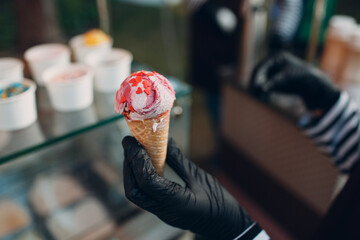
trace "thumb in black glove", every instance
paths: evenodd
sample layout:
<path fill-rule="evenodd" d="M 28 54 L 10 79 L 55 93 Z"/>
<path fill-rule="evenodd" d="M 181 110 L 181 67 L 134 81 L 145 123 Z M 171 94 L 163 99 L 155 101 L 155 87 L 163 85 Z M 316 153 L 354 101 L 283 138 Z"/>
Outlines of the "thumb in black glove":
<path fill-rule="evenodd" d="M 148 155 L 142 146 L 132 137 L 125 137 L 122 143 L 125 151 L 124 172 L 124 185 L 127 198 L 136 205 L 154 214 L 167 223 L 175 227 L 186 229 L 198 234 L 214 239 L 233 239 L 241 233 L 252 224 L 251 219 L 238 203 L 221 185 L 215 178 L 207 173 L 185 158 L 177 147 L 172 139 L 169 140 L 166 160 L 169 165 L 184 181 L 187 186 L 184 187 L 157 174 Z"/>
<path fill-rule="evenodd" d="M 309 110 L 320 110 L 323 112 L 327 112 L 336 102 L 339 97 L 340 93 L 330 82 L 326 75 L 319 70 L 297 58 L 290 54 L 282 52 L 266 59 L 256 67 L 253 72 L 250 87 L 250 92 L 256 97 L 262 100 L 267 100 L 272 92 L 278 92 L 286 94 L 298 95 L 304 102 L 306 106 Z"/>

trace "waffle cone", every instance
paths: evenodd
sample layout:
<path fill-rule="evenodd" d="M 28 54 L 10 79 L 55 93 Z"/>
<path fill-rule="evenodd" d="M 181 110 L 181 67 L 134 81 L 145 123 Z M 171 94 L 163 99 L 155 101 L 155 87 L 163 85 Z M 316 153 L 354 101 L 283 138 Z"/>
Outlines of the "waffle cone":
<path fill-rule="evenodd" d="M 168 111 L 156 118 L 151 119 L 147 119 L 140 121 L 130 120 L 126 119 L 129 128 L 132 134 L 142 145 L 145 149 L 151 159 L 154 166 L 156 170 L 159 175 L 163 175 L 164 171 L 167 148 L 169 128 L 170 116 L 170 111 Z"/>

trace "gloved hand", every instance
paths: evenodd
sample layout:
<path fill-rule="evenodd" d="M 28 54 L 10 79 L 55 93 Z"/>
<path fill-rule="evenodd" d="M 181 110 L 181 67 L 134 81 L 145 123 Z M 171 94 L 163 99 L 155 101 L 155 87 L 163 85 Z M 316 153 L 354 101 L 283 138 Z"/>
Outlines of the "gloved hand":
<path fill-rule="evenodd" d="M 257 66 L 253 72 L 249 90 L 257 98 L 267 101 L 271 93 L 276 92 L 287 94 L 291 94 L 299 96 L 304 102 L 308 110 L 320 110 L 324 113 L 328 111 L 336 102 L 338 100 L 340 93 L 330 82 L 326 75 L 319 70 L 288 53 L 281 52 L 265 60 Z"/>
<path fill-rule="evenodd" d="M 170 166 L 184 181 L 187 186 L 184 187 L 157 174 L 148 155 L 142 146 L 138 143 L 136 139 L 128 136 L 124 138 L 122 143 L 125 151 L 124 172 L 124 185 L 127 198 L 136 205 L 154 214 L 167 223 L 175 227 L 186 229 L 212 239 L 233 239 L 251 225 L 252 221 L 248 215 L 237 202 L 221 185 L 215 178 L 198 167 L 193 163 L 187 160 L 176 146 L 174 141 L 170 139 L 168 145 L 166 161 Z"/>

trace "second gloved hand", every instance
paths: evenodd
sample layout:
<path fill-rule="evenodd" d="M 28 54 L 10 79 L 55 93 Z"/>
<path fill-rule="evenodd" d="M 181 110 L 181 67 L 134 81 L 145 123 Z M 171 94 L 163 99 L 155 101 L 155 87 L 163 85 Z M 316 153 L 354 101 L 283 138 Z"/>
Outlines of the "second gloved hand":
<path fill-rule="evenodd" d="M 142 208 L 154 214 L 166 223 L 179 228 L 186 229 L 198 234 L 214 239 L 233 239 L 241 233 L 253 223 L 248 215 L 237 202 L 221 185 L 214 177 L 207 173 L 185 158 L 175 144 L 173 140 L 169 141 L 166 160 L 169 165 L 184 181 L 187 186 L 184 187 L 157 174 L 148 155 L 142 146 L 132 137 L 125 137 L 123 141 L 123 146 L 125 151 L 124 172 L 124 183 L 126 196 L 132 202 Z"/>
<path fill-rule="evenodd" d="M 308 110 L 320 110 L 324 113 L 328 111 L 335 103 L 339 97 L 340 93 L 330 82 L 326 75 L 319 70 L 288 53 L 283 52 L 269 58 L 260 63 L 254 70 L 250 85 L 250 92 L 255 96 L 263 100 L 267 100 L 270 94 L 274 92 L 297 95 L 303 100 Z"/>

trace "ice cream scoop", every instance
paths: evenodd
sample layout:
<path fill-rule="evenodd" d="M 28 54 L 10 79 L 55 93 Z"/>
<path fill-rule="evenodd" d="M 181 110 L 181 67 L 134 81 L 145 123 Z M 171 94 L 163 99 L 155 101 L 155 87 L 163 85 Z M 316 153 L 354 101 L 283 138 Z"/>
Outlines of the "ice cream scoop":
<path fill-rule="evenodd" d="M 162 75 L 156 72 L 145 71 L 139 71 L 132 74 L 124 80 L 116 94 L 115 109 L 116 112 L 122 114 L 129 120 L 142 120 L 155 118 L 168 111 L 172 108 L 175 98 L 175 92 L 170 82 Z"/>
<path fill-rule="evenodd" d="M 88 54 L 95 52 L 109 52 L 112 47 L 113 41 L 112 37 L 106 34 L 98 29 L 93 29 L 84 33 L 75 36 L 70 39 L 69 44 L 74 54 L 75 60 L 78 62 L 85 63 L 85 60 Z"/>
<path fill-rule="evenodd" d="M 10 84 L 7 88 L 1 89 L 0 90 L 0 99 L 10 98 L 10 97 L 19 95 L 20 94 L 24 92 L 29 89 L 29 86 L 27 86 L 21 83 L 12 83 L 14 84 Z"/>
<path fill-rule="evenodd" d="M 92 29 L 84 33 L 84 44 L 88 46 L 92 46 L 103 43 L 103 42 L 110 41 L 110 38 L 104 32 L 99 29 Z"/>
<path fill-rule="evenodd" d="M 132 134 L 142 145 L 145 149 L 150 157 L 155 168 L 158 174 L 163 175 L 164 171 L 167 147 L 169 127 L 170 117 L 170 111 L 173 105 L 175 98 L 175 92 L 172 85 L 165 77 L 158 73 L 142 70 L 132 74 L 124 80 L 116 94 L 115 105 L 115 112 L 123 114 L 126 120 Z"/>

